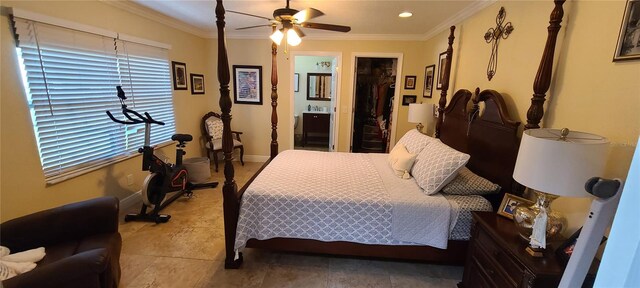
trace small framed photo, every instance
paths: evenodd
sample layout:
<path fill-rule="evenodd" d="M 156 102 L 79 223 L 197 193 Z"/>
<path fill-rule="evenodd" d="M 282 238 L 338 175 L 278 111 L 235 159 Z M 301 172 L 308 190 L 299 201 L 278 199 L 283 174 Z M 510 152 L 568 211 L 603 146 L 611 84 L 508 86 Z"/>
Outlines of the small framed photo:
<path fill-rule="evenodd" d="M 402 101 L 402 105 L 405 106 L 409 106 L 409 104 L 414 103 L 416 103 L 417 99 L 417 96 L 415 95 L 403 95 Z"/>
<path fill-rule="evenodd" d="M 432 98 L 433 84 L 435 65 L 434 63 L 434 65 L 426 66 L 425 71 L 424 85 L 423 96 L 425 98 Z"/>
<path fill-rule="evenodd" d="M 530 205 L 534 202 L 524 198 L 523 198 L 507 193 L 506 192 L 497 213 L 502 216 L 506 217 L 513 220 L 513 215 L 515 208 L 519 205 Z"/>
<path fill-rule="evenodd" d="M 413 90 L 415 89 L 416 85 L 416 76 L 405 76 L 405 82 L 404 89 Z"/>
<path fill-rule="evenodd" d="M 566 265 L 568 262 L 573 252 L 582 228 L 580 228 L 574 233 L 561 245 L 555 250 L 556 254 L 561 261 Z M 601 240 L 600 245 L 602 245 L 607 239 L 604 235 Z"/>
<path fill-rule="evenodd" d="M 443 52 L 439 54 L 438 68 L 438 75 L 436 88 L 437 90 L 441 90 L 442 88 L 442 84 L 443 80 L 444 72 L 446 61 L 446 52 Z"/>
<path fill-rule="evenodd" d="M 247 104 L 262 105 L 262 66 L 233 65 L 234 76 L 233 80 L 234 88 L 234 103 L 239 104 Z"/>
<path fill-rule="evenodd" d="M 173 86 L 174 90 L 187 90 L 187 77 L 186 64 L 184 63 L 172 61 L 173 81 Z"/>
<path fill-rule="evenodd" d="M 191 84 L 191 94 L 205 94 L 204 77 L 202 74 L 190 74 Z"/>
<path fill-rule="evenodd" d="M 299 92 L 299 78 L 300 74 L 298 73 L 294 73 L 294 92 Z"/>
<path fill-rule="evenodd" d="M 626 7 L 624 13 L 614 56 L 613 61 L 620 61 L 625 60 L 640 59 L 640 0 L 627 0 Z"/>

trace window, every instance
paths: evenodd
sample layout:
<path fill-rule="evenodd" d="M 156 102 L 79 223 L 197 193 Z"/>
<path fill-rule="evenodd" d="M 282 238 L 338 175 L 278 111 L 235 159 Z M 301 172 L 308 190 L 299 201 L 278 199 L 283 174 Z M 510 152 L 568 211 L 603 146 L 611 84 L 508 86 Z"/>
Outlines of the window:
<path fill-rule="evenodd" d="M 152 126 L 151 145 L 167 142 L 175 131 L 175 124 L 167 49 L 160 48 L 119 39 L 116 35 L 103 35 L 75 30 L 19 18 L 14 18 L 24 84 L 45 177 L 48 183 L 55 183 L 136 154 L 144 139 L 144 125 L 121 125 L 110 121 L 104 111 L 109 110 L 119 116 L 120 107 L 115 87 L 120 84 L 128 96 L 127 103 L 129 108 L 150 114 L 157 120 L 165 122 L 165 126 Z"/>

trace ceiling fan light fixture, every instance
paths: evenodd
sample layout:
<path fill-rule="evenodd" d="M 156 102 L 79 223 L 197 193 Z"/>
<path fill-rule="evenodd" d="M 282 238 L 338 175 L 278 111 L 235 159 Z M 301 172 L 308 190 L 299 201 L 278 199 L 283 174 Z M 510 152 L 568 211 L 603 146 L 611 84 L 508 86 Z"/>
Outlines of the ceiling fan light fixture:
<path fill-rule="evenodd" d="M 402 18 L 407 18 L 412 16 L 413 15 L 412 12 L 406 11 L 402 12 L 401 12 L 398 16 Z"/>
<path fill-rule="evenodd" d="M 270 37 L 271 40 L 278 45 L 280 45 L 284 36 L 284 35 L 280 30 L 276 30 Z"/>
<path fill-rule="evenodd" d="M 292 46 L 296 46 L 300 44 L 301 43 L 301 39 L 294 29 L 289 29 L 287 32 L 287 43 Z"/>

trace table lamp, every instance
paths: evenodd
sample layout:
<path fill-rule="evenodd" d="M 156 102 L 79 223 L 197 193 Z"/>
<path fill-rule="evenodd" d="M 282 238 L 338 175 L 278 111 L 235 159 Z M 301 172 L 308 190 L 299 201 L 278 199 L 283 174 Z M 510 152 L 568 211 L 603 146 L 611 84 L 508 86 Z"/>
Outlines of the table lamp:
<path fill-rule="evenodd" d="M 432 113 L 429 108 L 433 109 L 433 107 L 426 103 L 411 103 L 409 105 L 408 118 L 408 122 L 413 123 L 417 123 L 416 128 L 420 133 L 427 134 L 423 130 L 424 126 L 423 123 L 428 123 L 428 118 Z"/>
<path fill-rule="evenodd" d="M 530 244 L 526 251 L 533 256 L 542 256 L 542 252 L 546 247 L 547 238 L 551 239 L 562 231 L 566 222 L 560 213 L 553 211 L 549 208 L 552 201 L 558 197 L 587 197 L 584 186 L 589 179 L 595 176 L 602 176 L 604 169 L 608 142 L 606 138 L 597 135 L 581 132 L 570 131 L 565 128 L 561 130 L 555 129 L 532 129 L 524 131 L 519 150 L 513 175 L 514 179 L 521 184 L 535 191 L 537 198 L 536 202 L 530 206 L 519 206 L 515 209 L 513 218 L 519 233 Z"/>

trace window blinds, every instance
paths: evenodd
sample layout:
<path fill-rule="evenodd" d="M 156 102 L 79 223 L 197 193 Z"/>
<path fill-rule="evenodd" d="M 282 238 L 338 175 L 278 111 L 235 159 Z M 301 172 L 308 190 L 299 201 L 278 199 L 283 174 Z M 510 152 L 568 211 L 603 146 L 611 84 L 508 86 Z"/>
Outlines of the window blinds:
<path fill-rule="evenodd" d="M 144 125 L 122 125 L 111 122 L 104 112 L 109 109 L 117 115 L 120 108 L 115 89 L 115 85 L 121 85 L 127 94 L 129 108 L 151 114 L 155 119 L 165 122 L 165 126 L 154 126 L 152 130 L 152 145 L 168 141 L 175 130 L 168 61 L 168 50 L 121 40 L 110 37 L 69 29 L 20 18 L 14 18 L 15 28 L 25 87 L 44 174 L 48 183 L 54 183 L 121 159 L 134 153 L 143 143 Z"/>

